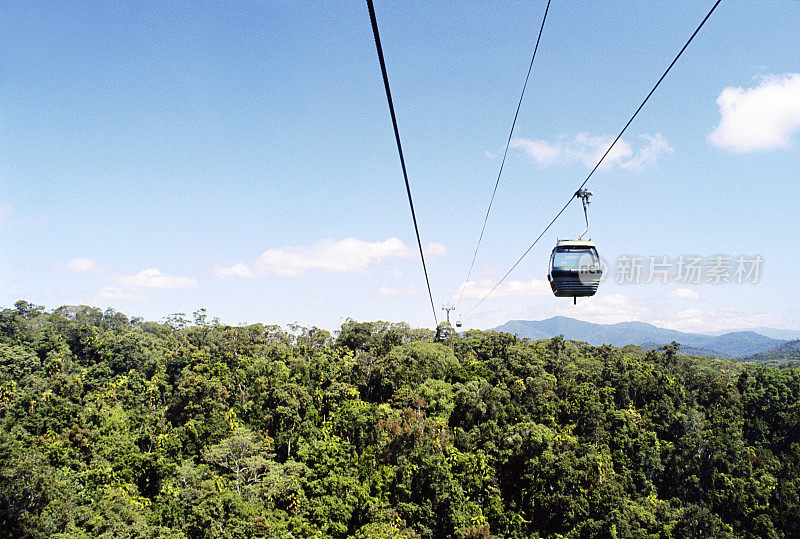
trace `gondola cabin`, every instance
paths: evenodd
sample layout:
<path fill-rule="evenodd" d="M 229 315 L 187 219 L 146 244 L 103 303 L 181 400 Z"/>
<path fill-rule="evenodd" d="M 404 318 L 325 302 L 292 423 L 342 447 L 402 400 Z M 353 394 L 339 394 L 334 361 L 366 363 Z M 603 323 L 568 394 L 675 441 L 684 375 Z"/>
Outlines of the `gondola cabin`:
<path fill-rule="evenodd" d="M 596 292 L 603 273 L 599 256 L 593 242 L 581 240 L 559 240 L 552 252 L 550 260 L 548 278 L 554 295 L 558 297 L 584 297 L 593 296 Z"/>

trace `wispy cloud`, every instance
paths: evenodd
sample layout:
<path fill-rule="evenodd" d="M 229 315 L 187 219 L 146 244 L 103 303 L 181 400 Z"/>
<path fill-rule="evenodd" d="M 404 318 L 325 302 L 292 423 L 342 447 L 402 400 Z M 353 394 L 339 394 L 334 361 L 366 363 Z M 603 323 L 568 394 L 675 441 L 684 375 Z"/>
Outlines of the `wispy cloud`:
<path fill-rule="evenodd" d="M 218 266 L 214 268 L 214 274 L 218 277 L 234 277 L 251 278 L 255 277 L 255 273 L 246 265 L 242 262 L 241 262 L 229 267 L 224 267 Z"/>
<path fill-rule="evenodd" d="M 327 272 L 365 273 L 373 266 L 387 259 L 412 258 L 417 255 L 417 250 L 404 244 L 399 238 L 393 237 L 381 242 L 370 242 L 352 238 L 346 238 L 338 241 L 331 239 L 324 240 L 309 246 L 275 248 L 267 250 L 251 266 L 241 262 L 229 267 L 218 266 L 214 271 L 216 276 L 225 277 L 229 276 L 246 277 L 277 275 L 291 277 L 299 277 L 309 271 L 315 270 Z M 430 243 L 424 246 L 424 252 L 430 256 L 447 256 L 447 250 L 441 243 Z"/>
<path fill-rule="evenodd" d="M 689 288 L 679 288 L 674 290 L 670 293 L 670 297 L 681 299 L 688 299 L 698 301 L 700 298 L 699 294 L 695 291 Z"/>
<path fill-rule="evenodd" d="M 192 288 L 196 287 L 197 283 L 196 279 L 184 276 L 169 276 L 162 273 L 156 268 L 147 268 L 132 276 L 123 276 L 118 278 L 117 282 L 122 285 L 128 287 L 156 288 L 161 289 L 179 289 Z"/>
<path fill-rule="evenodd" d="M 511 145 L 514 148 L 521 148 L 530 156 L 534 158 L 539 164 L 545 166 L 553 164 L 563 152 L 563 144 L 558 142 L 552 143 L 541 140 L 534 140 L 519 138 L 512 140 Z"/>
<path fill-rule="evenodd" d="M 646 319 L 651 313 L 651 308 L 638 303 L 623 294 L 605 294 L 579 300 L 576 305 L 569 305 L 568 309 L 563 309 L 563 314 L 584 320 L 599 323 L 613 323 Z"/>
<path fill-rule="evenodd" d="M 674 149 L 660 133 L 653 136 L 647 135 L 641 135 L 641 138 L 647 141 L 646 145 L 639 148 L 635 155 L 620 164 L 621 168 L 636 172 L 640 172 L 655 165 L 660 157 L 668 153 L 672 153 Z"/>
<path fill-rule="evenodd" d="M 140 301 L 147 299 L 140 289 L 132 287 L 120 287 L 109 285 L 103 288 L 97 293 L 97 297 L 101 299 Z"/>
<path fill-rule="evenodd" d="M 588 167 L 594 167 L 608 149 L 613 141 L 613 137 L 595 136 L 584 133 L 578 133 L 572 139 L 560 138 L 553 142 L 520 138 L 512 139 L 512 147 L 521 149 L 541 166 L 579 162 Z M 623 139 L 619 140 L 602 162 L 600 168 L 607 169 L 617 167 L 638 172 L 648 167 L 655 165 L 659 158 L 673 149 L 661 134 L 641 136 L 647 143 L 635 151 L 629 142 Z"/>
<path fill-rule="evenodd" d="M 721 92 L 717 100 L 721 117 L 720 123 L 709 137 L 711 142 L 718 147 L 740 153 L 789 146 L 792 134 L 800 128 L 800 73 L 765 76 L 757 87 L 746 89 L 739 87 L 728 87 Z"/>
<path fill-rule="evenodd" d="M 672 318 L 660 320 L 653 320 L 652 324 L 671 329 L 692 332 L 702 332 L 726 330 L 732 331 L 757 327 L 791 327 L 790 323 L 784 318 L 770 314 L 738 311 L 733 309 L 713 310 L 704 310 L 692 308 L 679 311 Z"/>
<path fill-rule="evenodd" d="M 585 133 L 578 133 L 575 137 L 572 145 L 566 147 L 565 151 L 567 159 L 575 161 L 581 161 L 586 167 L 593 167 L 602 157 L 611 145 L 613 141 L 613 137 L 600 136 L 596 135 L 592 136 Z M 633 151 L 631 146 L 628 142 L 621 138 L 614 146 L 605 158 L 600 168 L 611 168 L 631 158 Z"/>
<path fill-rule="evenodd" d="M 62 270 L 69 273 L 88 274 L 98 274 L 102 273 L 106 270 L 99 265 L 97 259 L 93 258 L 76 258 L 60 266 Z"/>
<path fill-rule="evenodd" d="M 448 252 L 445 246 L 439 243 L 432 242 L 425 245 L 423 245 L 423 251 L 425 255 L 432 256 L 448 256 Z"/>
<path fill-rule="evenodd" d="M 500 297 L 543 296 L 551 293 L 551 288 L 547 281 L 534 279 L 530 281 L 507 281 L 502 283 L 492 293 L 491 297 Z M 461 295 L 462 287 L 463 289 L 463 298 L 481 300 L 490 292 L 496 283 L 496 281 L 485 279 L 470 281 L 466 283 L 452 294 L 452 299 L 458 299 Z"/>
<path fill-rule="evenodd" d="M 390 297 L 404 297 L 417 295 L 420 291 L 415 287 L 410 285 L 401 289 L 384 286 L 381 287 L 379 293 L 381 296 Z"/>

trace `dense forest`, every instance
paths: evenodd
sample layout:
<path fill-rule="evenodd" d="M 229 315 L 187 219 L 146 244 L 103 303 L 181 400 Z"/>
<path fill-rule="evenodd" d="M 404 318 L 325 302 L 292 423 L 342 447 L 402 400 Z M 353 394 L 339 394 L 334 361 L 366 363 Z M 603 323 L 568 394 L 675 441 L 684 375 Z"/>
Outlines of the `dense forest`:
<path fill-rule="evenodd" d="M 178 313 L 161 324 L 89 307 L 63 307 L 52 311 L 21 301 L 0 313 L 0 529 L 14 537 L 521 537 L 746 537 L 751 538 L 800 537 L 800 371 L 680 355 L 677 344 L 646 352 L 638 348 L 595 347 L 558 338 L 533 341 L 498 332 L 413 329 L 402 323 L 347 321 L 335 335 L 318 328 L 226 325 L 199 310 L 190 320 Z"/>
<path fill-rule="evenodd" d="M 791 368 L 800 366 L 800 340 L 792 340 L 784 343 L 778 346 L 743 358 L 746 361 L 751 361 L 776 366 L 780 368 Z"/>

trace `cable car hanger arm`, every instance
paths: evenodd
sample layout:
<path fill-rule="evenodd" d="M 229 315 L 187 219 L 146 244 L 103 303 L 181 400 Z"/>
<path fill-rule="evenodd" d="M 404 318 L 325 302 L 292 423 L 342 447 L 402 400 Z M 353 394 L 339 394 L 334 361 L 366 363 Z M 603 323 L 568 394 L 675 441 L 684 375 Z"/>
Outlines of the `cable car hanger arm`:
<path fill-rule="evenodd" d="M 578 240 L 582 240 L 583 236 L 588 232 L 589 226 L 588 210 L 588 206 L 590 202 L 590 197 L 593 196 L 593 192 L 586 189 L 580 189 L 575 193 L 575 197 L 580 198 L 582 202 L 586 223 L 586 227 L 583 232 L 579 235 Z"/>

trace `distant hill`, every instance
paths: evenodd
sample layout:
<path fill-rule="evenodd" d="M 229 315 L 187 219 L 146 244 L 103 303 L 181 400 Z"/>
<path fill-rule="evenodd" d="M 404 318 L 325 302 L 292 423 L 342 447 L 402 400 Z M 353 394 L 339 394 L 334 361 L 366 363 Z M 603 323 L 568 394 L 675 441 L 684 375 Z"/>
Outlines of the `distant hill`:
<path fill-rule="evenodd" d="M 800 362 L 800 339 L 780 344 L 776 346 L 742 358 L 747 361 L 773 363 L 792 362 Z"/>
<path fill-rule="evenodd" d="M 787 341 L 800 339 L 800 330 L 792 330 L 762 327 L 757 327 L 755 328 L 750 328 L 751 331 L 770 338 Z M 718 336 L 727 333 L 727 331 L 716 331 L 714 332 L 709 332 L 709 335 L 713 335 Z"/>
<path fill-rule="evenodd" d="M 582 321 L 567 317 L 557 316 L 545 320 L 535 321 L 512 320 L 494 329 L 515 334 L 521 337 L 535 339 L 549 338 L 563 334 L 567 339 L 587 342 L 596 346 L 607 344 L 620 347 L 630 344 L 639 345 L 646 349 L 654 348 L 675 341 L 681 344 L 685 353 L 712 355 L 729 358 L 747 356 L 781 345 L 785 341 L 768 337 L 753 331 L 740 331 L 714 335 L 683 332 L 662 328 L 642 322 L 625 322 L 614 324 L 598 324 Z"/>

